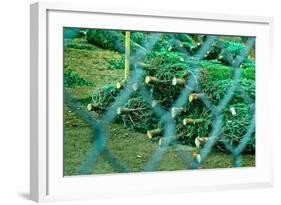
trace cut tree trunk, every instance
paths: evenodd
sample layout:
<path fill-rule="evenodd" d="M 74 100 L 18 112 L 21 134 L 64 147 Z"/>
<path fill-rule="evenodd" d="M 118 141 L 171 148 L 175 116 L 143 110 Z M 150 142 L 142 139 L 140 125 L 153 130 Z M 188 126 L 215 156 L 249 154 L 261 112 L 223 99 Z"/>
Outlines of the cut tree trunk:
<path fill-rule="evenodd" d="M 192 158 L 198 162 L 199 163 L 201 163 L 201 157 L 200 153 L 196 152 L 193 152 L 192 154 Z"/>
<path fill-rule="evenodd" d="M 138 83 L 134 83 L 132 86 L 132 88 L 135 92 L 136 91 L 139 89 L 139 84 Z"/>
<path fill-rule="evenodd" d="M 176 140 L 177 140 L 177 137 L 175 136 L 170 136 L 172 137 L 168 139 L 167 137 L 161 137 L 158 142 L 159 146 L 161 146 L 168 145 L 172 143 Z"/>
<path fill-rule="evenodd" d="M 183 125 L 189 125 L 194 124 L 192 125 L 204 122 L 204 119 L 196 119 L 187 118 L 183 119 Z"/>
<path fill-rule="evenodd" d="M 90 111 L 96 111 L 105 110 L 105 108 L 99 107 L 99 106 L 95 104 L 89 103 L 87 106 L 87 110 Z"/>
<path fill-rule="evenodd" d="M 143 110 L 148 109 L 144 107 L 142 108 L 133 108 L 135 109 L 123 108 L 119 107 L 118 109 L 117 107 L 117 113 L 118 115 L 122 114 L 126 114 L 131 112 L 140 111 L 138 110 Z"/>
<path fill-rule="evenodd" d="M 182 87 L 186 85 L 186 80 L 182 78 L 178 78 L 174 77 L 172 80 L 172 85 L 176 86 L 177 85 L 182 86 Z"/>
<path fill-rule="evenodd" d="M 152 130 L 148 130 L 147 133 L 147 137 L 150 139 L 152 139 L 160 135 L 161 135 L 161 134 L 163 130 L 160 128 L 159 128 Z"/>
<path fill-rule="evenodd" d="M 184 72 L 182 76 L 183 79 L 187 79 L 190 75 L 192 73 L 188 72 Z"/>
<path fill-rule="evenodd" d="M 171 110 L 171 114 L 172 118 L 174 118 L 179 114 L 185 111 L 185 108 L 181 107 L 172 107 Z"/>
<path fill-rule="evenodd" d="M 116 84 L 116 88 L 118 89 L 120 89 L 124 88 L 125 84 L 125 82 L 123 81 L 118 82 Z"/>
<path fill-rule="evenodd" d="M 131 109 L 125 108 L 120 108 L 120 106 L 117 110 L 117 113 L 118 115 L 127 113 L 131 112 Z"/>
<path fill-rule="evenodd" d="M 152 108 L 156 107 L 158 105 L 159 101 L 155 100 L 153 100 L 151 104 Z"/>
<path fill-rule="evenodd" d="M 197 101 L 202 98 L 203 94 L 199 93 L 194 93 L 189 96 L 189 101 L 190 103 L 194 101 Z"/>
<path fill-rule="evenodd" d="M 195 140 L 195 144 L 198 149 L 204 144 L 208 141 L 208 137 L 196 137 Z"/>
<path fill-rule="evenodd" d="M 145 81 L 145 83 L 149 85 L 156 84 L 160 82 L 159 79 L 155 78 L 157 77 L 150 76 L 146 76 Z"/>

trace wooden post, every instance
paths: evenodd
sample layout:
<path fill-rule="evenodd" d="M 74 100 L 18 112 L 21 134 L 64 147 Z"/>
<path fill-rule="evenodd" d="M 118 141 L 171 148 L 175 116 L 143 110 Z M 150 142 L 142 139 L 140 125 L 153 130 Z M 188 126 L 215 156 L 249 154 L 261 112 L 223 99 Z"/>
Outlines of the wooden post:
<path fill-rule="evenodd" d="M 117 89 L 122 89 L 124 87 L 125 83 L 128 79 L 130 74 L 130 31 L 126 31 L 125 34 L 125 60 L 124 77 L 124 81 L 119 82 L 118 81 L 116 85 Z"/>
<path fill-rule="evenodd" d="M 125 81 L 128 80 L 130 73 L 130 67 L 129 69 L 130 65 L 130 31 L 126 31 L 125 42 Z"/>

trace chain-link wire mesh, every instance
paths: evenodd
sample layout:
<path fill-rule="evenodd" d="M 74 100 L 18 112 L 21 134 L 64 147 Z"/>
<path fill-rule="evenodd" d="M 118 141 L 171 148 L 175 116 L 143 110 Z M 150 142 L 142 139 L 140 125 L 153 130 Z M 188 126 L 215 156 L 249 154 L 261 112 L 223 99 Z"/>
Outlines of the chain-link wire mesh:
<path fill-rule="evenodd" d="M 169 146 L 175 146 L 173 142 L 177 133 L 177 126 L 175 122 L 175 116 L 171 116 L 171 109 L 185 107 L 190 103 L 188 100 L 190 95 L 195 91 L 200 94 L 200 98 L 203 103 L 208 109 L 213 117 L 212 125 L 212 129 L 208 136 L 208 140 L 199 152 L 200 160 L 195 160 L 191 155 L 176 149 L 177 155 L 182 159 L 186 166 L 194 169 L 199 168 L 211 152 L 217 141 L 223 142 L 224 146 L 231 154 L 233 158 L 233 164 L 236 168 L 241 166 L 241 156 L 243 151 L 247 145 L 248 141 L 252 138 L 255 131 L 255 100 L 248 96 L 239 83 L 241 79 L 241 64 L 255 44 L 255 38 L 249 37 L 246 43 L 246 49 L 241 52 L 234 58 L 231 53 L 224 52 L 224 56 L 228 63 L 234 70 L 231 83 L 224 97 L 220 100 L 218 104 L 214 104 L 208 97 L 208 96 L 201 87 L 199 80 L 202 66 L 196 62 L 203 58 L 212 47 L 219 37 L 217 36 L 208 35 L 204 42 L 192 57 L 198 59 L 193 64 L 189 65 L 189 71 L 192 74 L 171 107 L 165 110 L 160 102 L 155 106 L 151 105 L 155 99 L 146 85 L 142 83 L 144 81 L 145 69 L 142 63 L 147 55 L 152 51 L 155 45 L 161 37 L 162 33 L 152 33 L 148 39 L 141 45 L 136 50 L 131 56 L 131 65 L 130 76 L 124 87 L 120 92 L 113 102 L 106 110 L 99 119 L 94 117 L 86 108 L 76 109 L 78 107 L 82 107 L 78 101 L 64 89 L 64 101 L 70 108 L 74 112 L 82 118 L 89 126 L 95 141 L 91 146 L 86 158 L 82 163 L 76 174 L 81 175 L 91 174 L 94 166 L 100 156 L 107 160 L 113 168 L 115 172 L 130 172 L 129 168 L 111 152 L 107 145 L 109 134 L 106 128 L 109 124 L 113 123 L 117 116 L 117 110 L 123 107 L 128 102 L 135 91 L 132 87 L 137 83 L 139 86 L 138 92 L 159 120 L 163 125 L 163 138 L 165 141 L 155 151 L 147 162 L 143 171 L 155 171 Z M 238 145 L 234 145 L 225 140 L 223 131 L 224 111 L 232 99 L 235 92 L 239 92 L 245 103 L 250 106 L 252 114 L 252 119 L 248 126 L 247 131 L 243 136 Z M 187 56 L 191 56 L 190 52 L 182 47 L 176 48 Z M 176 42 L 178 39 L 174 37 L 174 34 L 169 34 L 172 40 Z M 114 42 L 114 45 L 120 46 L 120 42 Z"/>

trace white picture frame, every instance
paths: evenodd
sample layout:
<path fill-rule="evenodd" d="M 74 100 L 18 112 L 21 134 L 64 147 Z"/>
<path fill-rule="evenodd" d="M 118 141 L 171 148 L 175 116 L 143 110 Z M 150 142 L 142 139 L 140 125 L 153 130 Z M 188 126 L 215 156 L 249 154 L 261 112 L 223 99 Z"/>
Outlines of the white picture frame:
<path fill-rule="evenodd" d="M 272 154 L 273 136 L 267 133 L 272 120 L 270 113 L 271 106 L 267 90 L 271 89 L 272 69 L 271 51 L 273 44 L 272 40 L 273 18 L 267 17 L 247 16 L 176 11 L 163 11 L 115 8 L 98 8 L 94 5 L 66 3 L 55 3 L 40 2 L 31 5 L 30 26 L 30 61 L 31 69 L 30 76 L 31 80 L 30 87 L 30 116 L 31 120 L 30 135 L 30 198 L 36 202 L 46 201 L 79 199 L 150 194 L 230 189 L 273 186 L 273 166 Z M 62 60 L 62 29 L 65 26 L 75 27 L 120 29 L 153 31 L 161 31 L 201 33 L 256 36 L 256 60 L 257 72 L 256 76 L 257 88 L 256 107 L 257 113 L 256 120 L 257 146 L 256 155 L 256 167 L 250 168 L 208 170 L 144 173 L 65 177 L 62 173 L 62 140 L 63 134 L 61 125 L 62 115 L 61 108 L 63 96 L 63 92 L 61 80 L 63 67 Z M 187 31 L 182 25 L 193 25 Z"/>

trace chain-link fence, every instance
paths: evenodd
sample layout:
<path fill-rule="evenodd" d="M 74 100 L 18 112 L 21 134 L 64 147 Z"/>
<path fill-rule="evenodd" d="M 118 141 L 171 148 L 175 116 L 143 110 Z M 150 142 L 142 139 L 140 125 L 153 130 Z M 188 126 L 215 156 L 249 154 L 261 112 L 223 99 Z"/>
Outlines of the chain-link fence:
<path fill-rule="evenodd" d="M 114 102 L 104 109 L 100 118 L 95 118 L 85 106 L 81 106 L 79 102 L 64 89 L 64 101 L 70 108 L 74 112 L 78 115 L 90 126 L 93 137 L 95 141 L 91 146 L 87 154 L 86 158 L 82 163 L 77 171 L 77 175 L 91 174 L 94 166 L 100 156 L 107 160 L 116 172 L 130 172 L 130 169 L 107 147 L 107 143 L 110 136 L 106 129 L 111 123 L 113 123 L 120 113 L 120 108 L 124 108 L 136 91 L 159 121 L 161 121 L 161 145 L 154 151 L 143 170 L 144 171 L 156 171 L 163 156 L 169 147 L 176 146 L 174 142 L 178 133 L 177 124 L 175 120 L 180 111 L 191 103 L 190 96 L 194 95 L 195 97 L 200 98 L 200 102 L 208 109 L 212 116 L 211 130 L 206 138 L 205 144 L 197 151 L 195 159 L 192 154 L 184 152 L 179 149 L 175 149 L 177 154 L 185 163 L 187 168 L 200 168 L 202 163 L 206 160 L 214 147 L 219 140 L 223 144 L 224 150 L 230 152 L 233 158 L 233 167 L 240 167 L 242 153 L 250 140 L 254 137 L 255 127 L 255 99 L 248 95 L 240 84 L 242 72 L 241 64 L 248 56 L 249 51 L 255 47 L 255 38 L 247 37 L 247 42 L 244 43 L 246 48 L 234 56 L 232 52 L 224 52 L 224 46 L 221 47 L 224 59 L 233 70 L 231 82 L 227 88 L 226 93 L 216 104 L 209 99 L 210 93 L 205 93 L 200 83 L 200 78 L 203 71 L 202 65 L 198 63 L 202 59 L 213 49 L 214 45 L 220 37 L 218 36 L 207 35 L 203 42 L 194 53 L 190 52 L 181 45 L 174 48 L 189 58 L 197 59 L 188 64 L 189 77 L 184 83 L 177 97 L 169 108 L 162 106 L 160 101 L 155 106 L 152 102 L 157 102 L 148 85 L 144 82 L 146 65 L 143 64 L 144 60 L 152 51 L 163 34 L 159 33 L 151 33 L 147 39 L 134 51 L 130 57 L 131 62 L 129 79 L 124 84 L 123 88 L 119 90 L 118 95 L 114 98 Z M 238 144 L 234 144 L 225 139 L 224 126 L 224 112 L 228 107 L 229 103 L 233 98 L 235 92 L 238 92 L 245 104 L 249 105 L 251 114 L 251 119 L 247 126 L 247 130 L 240 139 Z M 174 34 L 169 34 L 170 41 L 177 42 L 173 45 L 180 45 L 179 39 L 174 36 Z M 125 42 L 114 42 L 114 46 L 119 46 Z M 138 85 L 138 90 L 134 89 L 134 85 Z M 75 109 L 78 107 L 82 107 L 82 109 Z M 182 63 L 186 62 L 183 59 Z"/>

